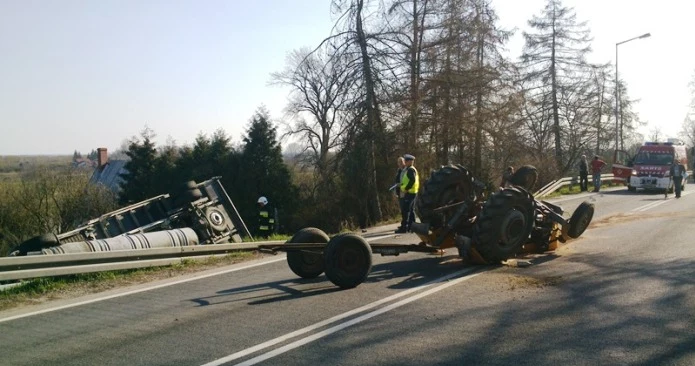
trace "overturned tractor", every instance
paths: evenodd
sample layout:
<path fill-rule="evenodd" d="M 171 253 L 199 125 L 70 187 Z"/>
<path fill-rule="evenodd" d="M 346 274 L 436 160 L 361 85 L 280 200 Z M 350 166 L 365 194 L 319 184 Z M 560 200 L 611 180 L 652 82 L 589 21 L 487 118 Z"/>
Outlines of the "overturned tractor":
<path fill-rule="evenodd" d="M 529 191 L 537 179 L 537 170 L 531 166 L 522 166 L 510 180 L 510 185 L 486 197 L 485 185 L 472 176 L 466 168 L 460 165 L 449 165 L 435 171 L 421 188 L 415 203 L 415 209 L 420 221 L 410 228 L 422 239 L 419 244 L 369 243 L 361 236 L 354 234 L 341 234 L 331 238 L 318 228 L 306 228 L 299 231 L 285 244 L 259 245 L 260 249 L 273 252 L 286 251 L 288 265 L 293 272 L 303 278 L 315 278 L 325 272 L 327 278 L 340 288 L 353 288 L 365 281 L 371 270 L 373 254 L 394 255 L 410 252 L 436 253 L 445 248 L 457 248 L 461 257 L 469 263 L 495 264 L 525 252 L 543 252 L 555 249 L 560 242 L 579 237 L 590 224 L 594 211 L 594 206 L 587 202 L 581 203 L 569 219 L 565 219 L 563 208 L 548 202 L 536 200 Z"/>
<path fill-rule="evenodd" d="M 578 238 L 590 224 L 594 211 L 594 205 L 587 202 L 581 203 L 568 220 L 565 218 L 563 209 L 559 206 L 536 199 L 529 192 L 537 180 L 537 170 L 532 166 L 523 166 L 510 178 L 510 185 L 485 198 L 484 185 L 471 175 L 467 168 L 460 165 L 448 165 L 434 172 L 424 185 L 415 201 L 415 210 L 421 222 L 413 225 L 412 229 L 421 239 L 425 243 L 441 249 L 456 247 L 463 258 L 476 263 L 498 263 L 523 252 L 542 252 L 555 249 L 558 243 L 573 238 Z"/>

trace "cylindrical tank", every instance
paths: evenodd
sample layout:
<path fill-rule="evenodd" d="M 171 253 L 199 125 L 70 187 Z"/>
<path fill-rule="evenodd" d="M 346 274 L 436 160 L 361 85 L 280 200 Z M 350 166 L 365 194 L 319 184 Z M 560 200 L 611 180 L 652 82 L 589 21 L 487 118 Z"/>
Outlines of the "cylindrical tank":
<path fill-rule="evenodd" d="M 41 251 L 42 254 L 60 254 L 110 251 L 144 249 L 153 248 L 176 247 L 198 245 L 200 241 L 193 229 L 187 228 L 120 236 L 112 238 L 77 242 L 66 243 L 59 246 L 48 248 Z"/>

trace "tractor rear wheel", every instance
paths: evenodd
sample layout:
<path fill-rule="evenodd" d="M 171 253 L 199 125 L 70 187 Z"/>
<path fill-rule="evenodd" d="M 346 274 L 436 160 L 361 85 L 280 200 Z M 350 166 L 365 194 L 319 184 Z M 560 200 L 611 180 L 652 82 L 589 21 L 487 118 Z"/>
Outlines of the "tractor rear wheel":
<path fill-rule="evenodd" d="M 590 203 L 585 201 L 580 204 L 574 212 L 571 217 L 569 221 L 569 228 L 566 234 L 571 238 L 575 239 L 582 235 L 582 234 L 586 229 L 589 225 L 593 217 L 594 211 L 594 205 Z"/>
<path fill-rule="evenodd" d="M 510 183 L 514 185 L 519 186 L 530 192 L 533 188 L 536 182 L 538 177 L 538 173 L 537 169 L 533 166 L 529 165 L 525 165 L 516 170 L 510 179 Z"/>
<path fill-rule="evenodd" d="M 290 268 L 297 276 L 308 279 L 317 277 L 324 272 L 324 261 L 321 253 L 317 252 L 294 250 L 287 250 L 287 261 Z M 329 237 L 320 229 L 310 227 L 302 229 L 296 233 L 287 243 L 286 245 L 291 248 L 292 244 L 309 243 L 329 243 Z"/>
<path fill-rule="evenodd" d="M 527 242 L 533 228 L 534 212 L 534 205 L 533 200 L 529 193 L 519 188 L 510 187 L 492 195 L 485 203 L 481 212 L 477 219 L 475 234 L 473 242 L 480 255 L 489 263 L 498 263 L 511 257 L 521 251 L 523 245 Z"/>
<path fill-rule="evenodd" d="M 334 284 L 343 289 L 353 288 L 365 281 L 372 267 L 372 253 L 371 248 L 363 238 L 354 234 L 342 234 L 334 237 L 329 241 L 324 252 L 325 273 L 327 278 Z"/>
<path fill-rule="evenodd" d="M 463 201 L 473 195 L 473 178 L 468 169 L 461 165 L 448 165 L 434 171 L 430 177 L 425 183 L 415 199 L 415 211 L 421 222 L 430 224 L 430 228 L 435 229 L 443 227 L 446 223 L 448 219 L 457 209 L 457 207 L 439 211 L 435 211 L 435 209 Z"/>

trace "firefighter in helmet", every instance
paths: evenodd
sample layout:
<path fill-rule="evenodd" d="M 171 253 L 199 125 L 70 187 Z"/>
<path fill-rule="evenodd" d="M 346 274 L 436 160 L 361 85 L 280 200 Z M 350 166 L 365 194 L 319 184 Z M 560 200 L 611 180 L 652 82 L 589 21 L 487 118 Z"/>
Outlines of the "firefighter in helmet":
<path fill-rule="evenodd" d="M 267 238 L 274 232 L 275 228 L 275 218 L 276 214 L 274 208 L 270 205 L 268 199 L 264 196 L 260 196 L 257 201 L 259 209 L 259 218 L 257 232 L 257 237 Z"/>

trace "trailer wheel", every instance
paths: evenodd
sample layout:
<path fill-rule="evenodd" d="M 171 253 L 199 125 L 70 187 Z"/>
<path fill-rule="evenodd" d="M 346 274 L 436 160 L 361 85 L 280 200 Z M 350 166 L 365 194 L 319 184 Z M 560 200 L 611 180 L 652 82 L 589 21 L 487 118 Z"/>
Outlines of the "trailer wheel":
<path fill-rule="evenodd" d="M 320 252 L 300 251 L 290 251 L 287 251 L 287 261 L 290 268 L 295 274 L 302 278 L 308 279 L 317 277 L 324 272 L 324 265 L 323 258 Z M 289 248 L 293 243 L 327 243 L 330 239 L 322 230 L 315 228 L 304 228 L 297 232 L 286 244 Z"/>
<path fill-rule="evenodd" d="M 461 165 L 450 165 L 441 167 L 439 170 L 434 171 L 430 177 L 422 187 L 415 200 L 415 211 L 422 222 L 429 223 L 432 229 L 443 227 L 446 223 L 449 216 L 453 215 L 457 208 L 453 208 L 437 212 L 435 209 L 451 204 L 460 202 L 471 196 L 474 192 L 473 185 L 473 178 L 469 171 Z"/>
<path fill-rule="evenodd" d="M 492 195 L 485 203 L 476 223 L 474 243 L 478 252 L 488 263 L 498 263 L 511 257 L 521 251 L 522 247 L 527 241 L 533 228 L 534 210 L 534 201 L 528 192 L 518 188 L 510 187 Z"/>
<path fill-rule="evenodd" d="M 334 237 L 329 241 L 324 252 L 325 273 L 328 279 L 334 284 L 343 289 L 353 288 L 365 281 L 372 267 L 372 253 L 371 248 L 363 238 L 354 234 L 342 234 Z"/>
<path fill-rule="evenodd" d="M 537 169 L 533 166 L 529 165 L 525 165 L 517 169 L 510 179 L 510 183 L 514 185 L 519 186 L 523 188 L 528 191 L 531 191 L 536 182 L 538 177 L 538 173 Z"/>
<path fill-rule="evenodd" d="M 571 217 L 569 221 L 569 228 L 567 234 L 569 237 L 574 239 L 580 237 L 589 225 L 593 217 L 594 211 L 594 205 L 590 203 L 585 201 L 580 204 L 574 212 Z"/>

